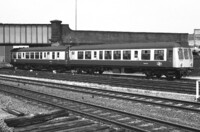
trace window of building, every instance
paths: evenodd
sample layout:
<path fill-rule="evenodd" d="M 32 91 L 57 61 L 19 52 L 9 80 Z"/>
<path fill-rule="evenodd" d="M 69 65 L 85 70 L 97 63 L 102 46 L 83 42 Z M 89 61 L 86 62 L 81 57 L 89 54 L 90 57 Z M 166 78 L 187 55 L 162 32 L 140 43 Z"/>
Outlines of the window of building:
<path fill-rule="evenodd" d="M 111 52 L 112 53 L 111 51 L 107 51 L 103 52 L 105 53 L 105 59 L 111 59 L 112 58 L 111 54 L 112 56 Z"/>
<path fill-rule="evenodd" d="M 181 49 L 178 50 L 178 55 L 180 60 L 184 59 L 183 56 L 183 50 Z"/>
<path fill-rule="evenodd" d="M 34 59 L 34 52 L 31 52 L 30 58 L 33 59 Z"/>
<path fill-rule="evenodd" d="M 103 51 L 99 51 L 99 59 L 102 60 L 103 58 Z"/>
<path fill-rule="evenodd" d="M 127 50 L 129 51 L 123 51 L 123 60 L 130 60 L 131 58 L 131 51 Z"/>
<path fill-rule="evenodd" d="M 154 53 L 154 60 L 164 60 L 164 50 L 155 50 Z"/>
<path fill-rule="evenodd" d="M 142 55 L 141 53 L 142 57 L 141 55 L 142 60 L 150 60 L 150 50 L 142 50 Z"/>
<path fill-rule="evenodd" d="M 184 49 L 184 55 L 185 59 L 189 59 L 189 54 L 188 49 Z"/>
<path fill-rule="evenodd" d="M 85 59 L 91 59 L 91 51 L 85 51 Z"/>
<path fill-rule="evenodd" d="M 83 59 L 83 51 L 78 51 L 78 59 Z"/>
<path fill-rule="evenodd" d="M 119 59 L 120 61 L 121 57 L 121 51 L 115 51 L 113 52 L 114 56 L 114 59 Z"/>

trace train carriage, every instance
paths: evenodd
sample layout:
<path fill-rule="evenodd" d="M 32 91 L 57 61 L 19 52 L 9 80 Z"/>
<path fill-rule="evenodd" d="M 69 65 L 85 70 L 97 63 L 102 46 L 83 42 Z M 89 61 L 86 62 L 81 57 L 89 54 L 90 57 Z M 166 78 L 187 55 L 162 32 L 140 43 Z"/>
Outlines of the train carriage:
<path fill-rule="evenodd" d="M 29 48 L 13 49 L 12 51 L 12 55 L 11 64 L 12 64 L 16 67 L 26 69 L 64 69 L 67 67 L 68 61 L 68 50 L 69 46 L 59 46 L 57 47 L 39 47 Z"/>
<path fill-rule="evenodd" d="M 179 79 L 183 76 L 187 75 L 192 69 L 193 65 L 193 56 L 190 48 L 180 46 L 180 44 L 171 42 L 159 42 L 155 43 L 130 43 L 112 44 L 90 45 L 68 46 L 46 47 L 31 48 L 15 49 L 12 50 L 12 56 L 11 63 L 16 67 L 27 69 L 40 69 L 61 70 L 59 71 L 67 70 L 71 70 L 76 71 L 79 73 L 83 72 L 92 73 L 97 72 L 101 74 L 105 71 L 111 70 L 113 71 L 128 72 L 126 73 L 140 72 L 144 73 L 148 78 L 154 76 L 160 78 L 163 74 L 168 78 L 173 78 L 175 77 Z"/>
<path fill-rule="evenodd" d="M 71 47 L 69 52 L 70 60 L 70 65 L 79 72 L 85 71 L 92 73 L 96 71 L 100 73 L 106 70 L 111 70 L 118 69 L 125 72 L 141 72 L 145 73 L 147 77 L 156 76 L 159 78 L 163 75 L 169 78 L 175 77 L 180 79 L 181 77 L 186 75 L 192 70 L 193 64 L 193 58 L 191 50 L 189 47 L 181 47 L 180 44 L 171 42 L 160 42 L 158 43 L 144 43 L 114 44 L 92 45 L 84 45 Z"/>

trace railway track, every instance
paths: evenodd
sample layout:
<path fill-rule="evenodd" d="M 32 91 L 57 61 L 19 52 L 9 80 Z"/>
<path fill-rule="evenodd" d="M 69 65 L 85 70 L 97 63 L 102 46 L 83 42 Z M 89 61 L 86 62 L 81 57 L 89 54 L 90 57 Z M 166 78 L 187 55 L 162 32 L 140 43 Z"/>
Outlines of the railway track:
<path fill-rule="evenodd" d="M 161 131 L 165 132 L 174 131 L 179 131 L 183 132 L 188 131 L 199 131 L 199 129 L 194 128 L 183 125 L 178 124 L 153 118 L 148 117 L 131 113 L 111 108 L 101 106 L 89 103 L 87 103 L 83 101 L 77 101 L 67 98 L 59 97 L 52 94 L 49 94 L 37 91 L 30 90 L 17 87 L 12 87 L 8 86 L 10 87 L 2 87 L 0 90 L 9 93 L 27 98 L 38 102 L 43 103 L 69 111 L 76 114 L 79 114 L 86 117 L 90 119 L 96 120 L 110 124 L 117 126 L 124 129 L 128 131 L 140 131 L 144 132 L 155 131 Z"/>
<path fill-rule="evenodd" d="M 97 88 L 88 87 L 84 86 L 78 86 L 56 82 L 47 81 L 30 79 L 24 78 L 9 77 L 3 76 L 5 77 L 0 77 L 0 80 L 8 81 L 13 82 L 24 84 L 35 85 L 40 86 L 44 86 L 48 88 L 59 89 L 65 91 L 70 91 L 88 94 L 90 94 L 94 96 L 99 96 L 107 98 L 113 98 L 128 101 L 137 102 L 159 106 L 181 110 L 186 110 L 192 112 L 200 112 L 200 103 L 198 102 L 187 101 L 174 99 L 165 98 L 153 96 L 138 94 L 112 90 Z"/>
<path fill-rule="evenodd" d="M 153 90 L 164 91 L 180 93 L 193 94 L 195 94 L 195 81 L 193 80 L 174 81 L 158 80 L 150 80 L 127 77 L 114 77 L 110 75 L 105 77 L 105 76 L 85 75 L 74 75 L 74 76 L 70 74 L 54 74 L 47 72 L 41 72 L 18 71 L 14 71 L 8 72 L 6 73 L 10 74 L 28 76 L 38 77 L 43 78 L 47 78 L 61 80 L 73 81 L 84 82 L 92 83 L 103 84 L 114 86 L 118 86 L 131 88 L 135 88 L 149 90 Z"/>

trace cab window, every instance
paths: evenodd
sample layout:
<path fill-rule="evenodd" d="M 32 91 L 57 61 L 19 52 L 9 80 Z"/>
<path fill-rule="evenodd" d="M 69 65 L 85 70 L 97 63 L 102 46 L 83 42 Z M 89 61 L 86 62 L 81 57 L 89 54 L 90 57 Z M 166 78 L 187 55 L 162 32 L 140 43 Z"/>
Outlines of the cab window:
<path fill-rule="evenodd" d="M 189 59 L 189 54 L 188 49 L 184 49 L 184 55 L 185 59 Z"/>
<path fill-rule="evenodd" d="M 181 49 L 179 49 L 178 52 L 179 59 L 182 60 L 183 58 L 183 50 Z"/>

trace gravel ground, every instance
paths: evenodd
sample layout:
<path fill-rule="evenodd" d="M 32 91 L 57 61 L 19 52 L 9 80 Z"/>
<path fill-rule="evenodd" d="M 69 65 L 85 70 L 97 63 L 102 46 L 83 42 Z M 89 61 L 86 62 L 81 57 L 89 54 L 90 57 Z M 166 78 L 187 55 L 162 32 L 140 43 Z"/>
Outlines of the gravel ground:
<path fill-rule="evenodd" d="M 48 107 L 43 106 L 45 107 L 39 106 L 37 105 L 32 102 L 22 99 L 13 97 L 14 96 L 9 96 L 3 93 L 0 93 L 0 132 L 12 132 L 13 130 L 13 128 L 6 127 L 8 126 L 4 123 L 4 119 L 7 118 L 9 118 L 14 117 L 14 116 L 7 113 L 2 110 L 1 108 L 8 108 L 15 109 L 19 111 L 23 112 L 27 114 L 44 113 L 45 113 L 51 110 L 51 109 L 52 108 Z"/>
<path fill-rule="evenodd" d="M 106 106 L 123 110 L 123 111 L 127 111 L 131 113 L 134 113 L 142 115 L 156 118 L 169 121 L 172 122 L 190 126 L 194 127 L 194 126 L 200 129 L 200 114 L 196 113 L 192 113 L 187 111 L 183 111 L 175 109 L 167 108 L 158 106 L 148 105 L 140 104 L 142 103 L 130 102 L 106 98 L 90 95 L 85 94 L 66 91 L 60 90 L 56 90 L 52 88 L 40 87 L 35 87 L 23 84 L 18 86 L 23 87 L 27 89 L 32 89 L 37 90 L 42 92 L 46 92 L 50 94 L 58 95 L 62 97 L 70 98 L 78 100 L 83 100 L 86 102 L 91 103 L 95 103 L 102 106 Z M 0 95 L 1 101 L 0 103 L 2 107 L 11 107 L 26 113 L 30 113 L 47 112 L 47 108 L 43 108 L 39 107 L 35 104 L 25 100 L 20 100 L 14 99 L 4 95 Z M 88 86 L 91 84 L 87 84 Z"/>

